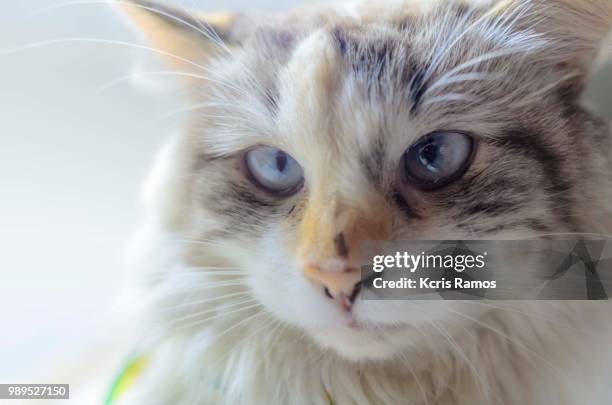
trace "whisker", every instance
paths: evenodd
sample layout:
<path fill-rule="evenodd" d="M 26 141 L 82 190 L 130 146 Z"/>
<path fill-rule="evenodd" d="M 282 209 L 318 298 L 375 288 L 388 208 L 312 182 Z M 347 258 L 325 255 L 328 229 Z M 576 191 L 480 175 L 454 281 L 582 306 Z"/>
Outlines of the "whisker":
<path fill-rule="evenodd" d="M 442 59 L 447 56 L 448 52 L 461 40 L 474 29 L 484 23 L 492 17 L 498 10 L 497 8 L 492 8 L 474 21 L 474 22 L 466 27 L 459 35 L 455 36 L 453 41 L 447 44 L 443 51 L 437 55 L 436 59 L 432 61 L 431 66 L 437 67 Z M 434 70 L 432 69 L 425 74 L 423 81 L 425 83 L 429 81 L 434 74 Z M 467 15 L 471 17 L 470 13 L 467 13 Z M 458 24 L 459 27 L 463 24 Z M 471 9 L 471 10 L 473 14 L 473 9 Z M 505 14 L 507 11 L 504 11 Z"/>
<path fill-rule="evenodd" d="M 403 355 L 399 357 L 404 358 L 404 363 L 408 369 L 414 379 L 415 382 L 419 390 L 426 405 L 430 405 L 429 398 L 430 397 L 427 393 L 427 392 L 421 382 L 414 369 L 414 367 L 412 367 L 410 359 L 409 360 L 407 356 Z"/>
<path fill-rule="evenodd" d="M 47 46 L 75 43 L 101 44 L 106 45 L 117 45 L 152 52 L 164 56 L 166 56 L 193 66 L 203 71 L 209 71 L 208 68 L 192 61 L 172 53 L 155 48 L 143 45 L 117 40 L 94 38 L 62 38 L 60 39 L 46 40 L 19 46 L 7 49 L 0 50 L 0 57 L 22 52 Z"/>
<path fill-rule="evenodd" d="M 165 328 L 175 324 L 181 324 L 186 321 L 206 315 L 213 313 L 217 313 L 217 316 L 221 312 L 225 315 L 233 313 L 235 311 L 225 311 L 225 309 L 228 309 L 244 307 L 244 304 L 249 304 L 257 301 L 253 297 L 240 301 L 232 303 L 226 306 L 212 308 L 201 311 L 196 312 L 188 315 L 172 319 L 164 324 Z M 214 316 L 210 319 L 214 319 L 216 316 Z"/>
<path fill-rule="evenodd" d="M 444 47 L 438 47 L 438 39 L 436 36 L 436 42 L 434 46 L 430 57 L 429 68 L 423 77 L 422 82 L 427 83 L 431 78 L 435 72 L 435 70 L 439 65 L 441 61 L 449 51 L 453 45 L 449 41 L 457 34 L 460 27 L 464 26 L 473 15 L 475 11 L 474 7 L 468 9 L 468 11 L 462 18 L 462 20 L 454 26 L 453 30 L 447 35 Z M 446 17 L 445 24 L 451 24 L 450 17 Z M 468 25 L 468 29 L 470 29 Z"/>
<path fill-rule="evenodd" d="M 235 280 L 237 281 L 209 282 L 204 282 L 200 284 L 192 283 L 186 286 L 180 286 L 173 285 L 172 294 L 167 295 L 178 294 L 183 294 L 188 291 L 204 291 L 217 288 L 237 286 L 244 286 L 244 281 L 240 280 L 241 281 Z"/>
<path fill-rule="evenodd" d="M 207 39 L 211 41 L 229 55 L 233 55 L 231 50 L 219 35 L 217 31 L 204 19 L 198 18 L 191 13 L 186 7 L 180 6 L 183 12 L 190 16 L 193 20 L 200 28 L 197 27 L 193 24 L 182 19 L 181 18 L 156 8 L 126 2 L 110 0 L 106 0 L 105 2 L 118 3 L 143 8 L 174 20 L 195 30 L 201 34 Z M 236 63 L 244 68 L 243 72 L 248 80 L 253 89 L 255 89 L 261 93 L 268 101 L 273 102 L 271 96 L 263 90 L 263 86 L 248 68 L 240 61 L 236 61 Z M 85 0 L 82 4 L 87 3 L 89 0 Z M 101 0 L 93 0 L 93 2 L 98 2 Z M 247 93 L 245 89 L 244 93 Z"/>
<path fill-rule="evenodd" d="M 181 10 L 191 17 L 197 23 L 200 28 L 210 34 L 210 37 L 208 37 L 213 43 L 229 55 L 233 54 L 231 50 L 219 35 L 219 33 L 205 19 L 200 18 L 187 8 L 180 3 Z M 199 8 L 193 0 L 189 1 L 192 5 L 194 10 Z"/>
<path fill-rule="evenodd" d="M 151 52 L 177 60 L 192 66 L 204 72 L 215 74 L 215 72 L 207 67 L 175 54 L 152 47 L 123 41 L 97 38 L 63 38 L 61 39 L 47 40 L 23 45 L 8 49 L 0 50 L 0 57 L 43 47 L 62 44 L 77 43 L 102 44 L 107 45 L 117 45 Z M 229 87 L 247 96 L 248 92 L 243 88 L 216 79 L 215 83 Z M 210 78 L 207 80 L 214 80 Z M 244 109 L 242 111 L 249 111 Z"/>
<path fill-rule="evenodd" d="M 222 295 L 223 296 L 210 297 L 204 298 L 206 299 L 201 299 L 195 300 L 172 306 L 159 308 L 159 310 L 164 312 L 169 311 L 195 306 L 206 303 L 216 301 L 233 297 L 246 296 L 250 294 L 250 291 L 243 291 L 245 292 L 240 292 Z"/>
<path fill-rule="evenodd" d="M 449 311 L 465 319 L 473 322 L 484 328 L 493 332 L 502 337 L 512 344 L 521 347 L 542 361 L 563 379 L 565 379 L 568 384 L 570 384 L 572 380 L 569 377 L 556 367 L 547 359 L 538 353 L 530 347 L 516 340 L 511 338 L 502 332 L 472 317 L 458 311 L 454 311 L 449 309 Z"/>
<path fill-rule="evenodd" d="M 74 1 L 68 1 L 44 7 L 34 11 L 35 14 L 77 5 L 118 5 L 132 7 L 142 9 L 167 18 L 184 26 L 202 35 L 208 40 L 210 40 L 219 45 L 216 41 L 220 39 L 217 34 L 216 38 L 212 35 L 210 31 L 206 31 L 199 28 L 191 22 L 158 8 L 136 3 L 127 1 L 115 0 L 78 0 Z M 194 21 L 199 21 L 198 19 L 194 18 Z"/>
<path fill-rule="evenodd" d="M 179 272 L 155 275 L 146 278 L 146 280 L 152 280 L 150 281 L 161 280 L 183 278 L 187 278 L 191 277 L 195 278 L 216 277 L 222 276 L 227 277 L 246 276 L 250 273 L 247 271 L 236 271 L 232 270 L 216 271 L 211 271 L 201 270 L 203 271 L 183 272 Z M 224 269 L 223 267 L 218 269 Z"/>
<path fill-rule="evenodd" d="M 178 243 L 199 245 L 206 246 L 219 247 L 223 247 L 225 246 L 222 241 L 216 240 L 212 240 L 189 238 L 174 238 L 170 239 L 165 239 L 166 242 L 173 243 Z M 243 245 L 240 248 L 249 252 L 258 253 L 250 248 Z"/>
<path fill-rule="evenodd" d="M 230 109 L 239 112 L 244 113 L 248 116 L 255 117 L 259 115 L 254 111 L 249 109 L 243 105 L 226 103 L 207 102 L 205 103 L 200 103 L 189 106 L 171 110 L 161 115 L 157 120 L 166 119 L 175 115 L 191 112 L 210 107 L 221 107 Z M 246 123 L 251 123 L 247 119 L 241 118 L 235 116 L 229 117 L 210 115 L 211 118 L 224 119 L 229 119 L 233 122 L 240 121 Z M 199 114 L 199 116 L 207 116 L 203 114 Z"/>
<path fill-rule="evenodd" d="M 554 89 L 559 87 L 559 85 L 567 81 L 580 75 L 578 72 L 572 72 L 574 73 L 567 74 L 563 76 L 558 80 L 543 87 L 529 94 L 529 96 L 525 97 L 523 101 L 516 103 L 517 106 L 522 106 L 527 105 L 533 102 L 532 99 L 536 97 L 549 92 Z"/>
<path fill-rule="evenodd" d="M 210 368 L 215 369 L 221 368 L 226 370 L 223 374 L 220 385 L 221 387 L 225 387 L 227 383 L 225 382 L 227 374 L 227 365 L 222 366 L 223 362 L 228 362 L 231 358 L 237 354 L 238 350 L 242 349 L 245 343 L 252 341 L 256 334 L 269 327 L 275 323 L 274 318 L 269 318 L 263 322 L 263 324 L 253 332 L 249 333 L 241 340 L 237 343 L 232 345 L 232 349 L 228 352 L 224 352 L 222 356 L 219 356 L 214 362 L 209 365 Z M 245 321 L 245 323 L 252 320 L 264 311 L 260 311 L 249 317 L 238 321 L 239 322 Z M 219 337 L 216 335 L 212 338 L 216 341 L 220 340 Z M 229 326 L 233 327 L 235 324 Z"/>
<path fill-rule="evenodd" d="M 445 102 L 452 102 L 461 101 L 472 102 L 477 100 L 476 97 L 464 94 L 456 93 L 449 93 L 444 95 L 428 98 L 421 104 L 425 107 L 436 103 Z"/>
<path fill-rule="evenodd" d="M 485 385 L 483 378 L 479 371 L 469 359 L 465 353 L 461 348 L 451 337 L 445 330 L 433 320 L 429 320 L 428 323 L 432 325 L 442 335 L 465 362 L 476 377 L 478 385 L 480 388 L 482 393 L 486 395 L 487 397 L 493 393 L 487 385 Z"/>
<path fill-rule="evenodd" d="M 186 77 L 203 80 L 204 81 L 210 80 L 210 77 L 185 72 L 175 71 L 149 71 L 145 72 L 134 73 L 117 78 L 102 85 L 95 90 L 96 93 L 101 93 L 124 82 L 133 80 L 133 79 L 137 78 L 153 76 L 175 76 Z"/>
<path fill-rule="evenodd" d="M 210 321 L 216 318 L 221 315 L 225 316 L 248 310 L 259 307 L 263 306 L 257 302 L 256 304 L 240 308 L 230 311 L 223 312 L 207 318 L 198 320 L 187 324 L 172 328 L 170 333 L 174 333 L 179 330 L 187 329 L 192 327 L 197 326 Z"/>
<path fill-rule="evenodd" d="M 168 277 L 183 276 L 181 275 L 190 276 L 208 276 L 231 275 L 248 275 L 249 272 L 238 267 L 188 267 L 191 269 L 196 269 L 199 271 L 181 271 L 176 273 L 168 274 Z"/>
<path fill-rule="evenodd" d="M 448 80 L 448 78 L 466 69 L 497 58 L 503 57 L 525 52 L 525 48 L 521 46 L 512 47 L 494 50 L 470 59 L 467 61 L 460 64 L 444 74 L 439 80 Z M 431 86 L 435 86 L 435 82 L 434 84 Z"/>
<path fill-rule="evenodd" d="M 216 274 L 214 273 L 222 274 L 226 274 L 230 273 L 237 274 L 241 273 L 244 274 L 249 274 L 248 270 L 241 267 L 235 266 L 189 266 L 189 270 L 190 269 L 199 271 L 183 271 L 183 273 L 204 274 Z M 209 270 L 215 270 L 210 272 Z"/>
<path fill-rule="evenodd" d="M 536 314 L 524 311 L 514 308 L 509 308 L 507 307 L 494 305 L 487 302 L 466 300 L 462 302 L 489 307 L 495 309 L 518 314 L 551 323 L 570 329 L 574 331 L 577 331 L 574 326 L 554 318 L 550 318 L 548 314 L 547 315 L 541 314 Z"/>
<path fill-rule="evenodd" d="M 225 335 L 231 331 L 246 323 L 251 322 L 255 319 L 267 314 L 264 310 L 260 310 L 254 314 L 247 317 L 239 321 L 233 325 L 226 329 L 222 333 L 215 335 L 214 340 L 218 340 Z M 251 338 L 255 336 L 255 334 L 250 334 L 246 336 Z M 228 355 L 223 359 L 227 360 L 230 356 Z"/>
<path fill-rule="evenodd" d="M 443 87 L 445 87 L 451 84 L 460 83 L 468 81 L 490 81 L 501 80 L 504 76 L 501 74 L 496 74 L 485 72 L 472 72 L 470 73 L 460 74 L 456 75 L 446 78 L 442 78 L 436 82 L 426 90 L 423 96 L 425 96 L 437 89 Z"/>

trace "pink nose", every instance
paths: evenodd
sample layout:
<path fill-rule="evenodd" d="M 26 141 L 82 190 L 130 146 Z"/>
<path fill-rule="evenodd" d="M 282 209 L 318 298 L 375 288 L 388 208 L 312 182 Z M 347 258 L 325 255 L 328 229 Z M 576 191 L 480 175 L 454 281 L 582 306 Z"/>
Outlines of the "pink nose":
<path fill-rule="evenodd" d="M 312 281 L 322 286 L 327 297 L 337 302 L 344 311 L 350 311 L 355 300 L 360 291 L 360 271 L 355 268 L 346 268 L 342 271 L 329 271 L 321 270 L 319 266 L 309 265 L 304 268 L 304 274 Z"/>

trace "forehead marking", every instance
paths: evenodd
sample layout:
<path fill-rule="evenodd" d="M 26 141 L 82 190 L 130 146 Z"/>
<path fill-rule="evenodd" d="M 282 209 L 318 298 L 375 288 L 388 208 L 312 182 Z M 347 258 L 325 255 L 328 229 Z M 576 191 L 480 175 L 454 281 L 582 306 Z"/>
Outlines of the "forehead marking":
<path fill-rule="evenodd" d="M 397 89 L 399 94 L 407 94 L 412 113 L 416 112 L 427 89 L 425 78 L 426 67 L 421 67 L 410 56 L 410 49 L 406 42 L 399 37 L 376 38 L 368 37 L 367 33 L 356 32 L 336 27 L 332 32 L 332 36 L 339 51 L 352 69 L 352 73 L 361 76 L 370 94 L 374 89 L 378 95 L 384 95 L 390 93 L 390 89 Z M 399 35 L 407 35 L 400 31 Z"/>
<path fill-rule="evenodd" d="M 409 92 L 412 104 L 411 111 L 412 114 L 416 113 L 422 101 L 423 96 L 427 90 L 427 84 L 424 80 L 427 69 L 420 69 L 413 67 L 410 71 Z"/>

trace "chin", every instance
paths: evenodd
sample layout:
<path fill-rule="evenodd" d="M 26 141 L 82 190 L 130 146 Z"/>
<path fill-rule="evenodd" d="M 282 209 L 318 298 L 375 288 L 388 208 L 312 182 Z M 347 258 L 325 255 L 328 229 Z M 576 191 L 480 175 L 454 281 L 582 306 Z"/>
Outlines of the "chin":
<path fill-rule="evenodd" d="M 399 357 L 405 358 L 411 356 L 416 348 L 424 349 L 425 347 L 435 350 L 447 342 L 435 333 L 431 333 L 430 322 L 434 321 L 446 330 L 466 329 L 466 322 L 462 319 L 457 319 L 443 309 L 443 303 L 429 302 L 419 304 L 420 311 L 414 311 L 413 303 L 387 301 L 383 302 L 358 302 L 352 314 L 336 314 L 333 321 L 325 324 L 299 325 L 323 350 L 331 350 L 350 361 L 372 361 L 381 362 L 395 360 Z M 461 309 L 473 319 L 478 319 L 486 313 L 485 309 L 457 302 L 456 307 Z"/>
<path fill-rule="evenodd" d="M 338 327 L 336 328 L 328 328 L 311 331 L 309 333 L 315 342 L 319 344 L 322 348 L 332 350 L 341 356 L 352 361 L 381 360 L 393 357 L 394 353 L 388 345 L 385 339 L 371 331 L 363 330 L 354 330 L 348 327 Z"/>
<path fill-rule="evenodd" d="M 409 350 L 412 339 L 412 331 L 408 328 L 387 328 L 383 326 L 360 326 L 356 324 L 342 325 L 333 327 L 315 328 L 306 331 L 314 341 L 325 350 L 331 350 L 347 360 L 359 362 L 368 361 L 383 361 L 393 359 Z"/>

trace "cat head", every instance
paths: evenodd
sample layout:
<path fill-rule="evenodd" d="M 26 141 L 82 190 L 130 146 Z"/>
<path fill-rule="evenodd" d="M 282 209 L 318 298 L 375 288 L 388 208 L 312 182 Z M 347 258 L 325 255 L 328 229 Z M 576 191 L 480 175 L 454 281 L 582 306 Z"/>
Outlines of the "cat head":
<path fill-rule="evenodd" d="M 186 265 L 225 263 L 248 272 L 242 280 L 258 301 L 275 317 L 306 332 L 320 344 L 353 359 L 389 357 L 410 343 L 415 329 L 435 321 L 449 322 L 453 315 L 444 304 L 415 305 L 408 302 L 366 302 L 359 298 L 359 243 L 364 240 L 511 239 L 610 229 L 605 202 L 609 201 L 610 143 L 607 126 L 580 106 L 579 99 L 612 20 L 612 7 L 608 0 L 522 0 L 471 4 L 449 1 L 405 1 L 346 4 L 273 16 L 223 15 L 198 15 L 138 0 L 121 7 L 152 45 L 183 77 L 191 112 L 185 130 L 173 145 L 156 188 L 154 215 L 163 230 L 195 242 L 183 254 Z M 465 311 L 478 315 L 473 306 L 458 303 Z"/>

